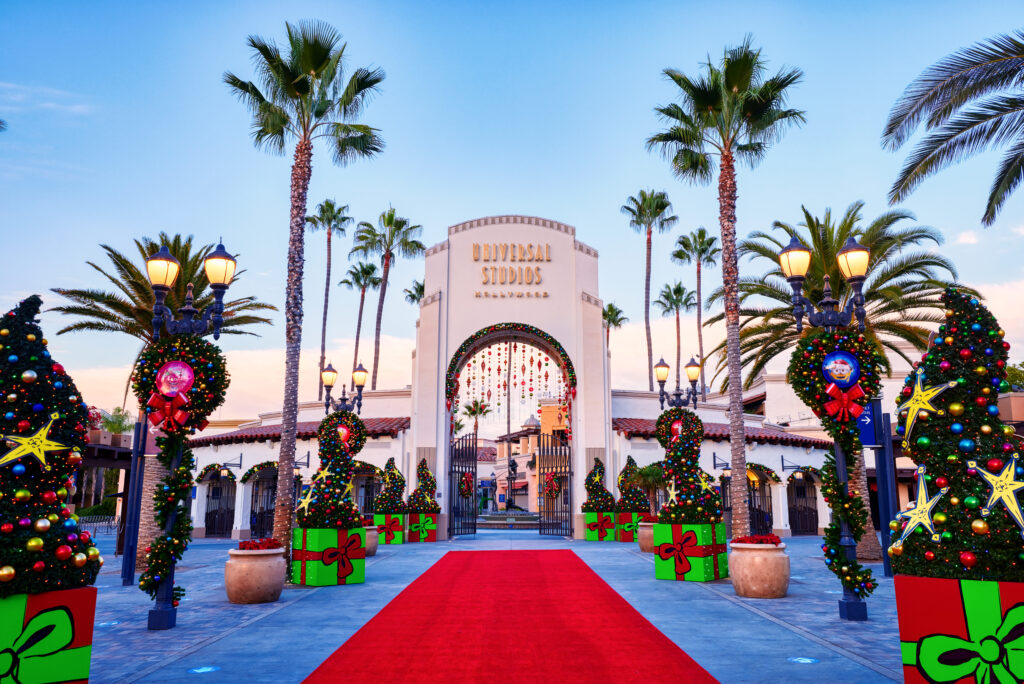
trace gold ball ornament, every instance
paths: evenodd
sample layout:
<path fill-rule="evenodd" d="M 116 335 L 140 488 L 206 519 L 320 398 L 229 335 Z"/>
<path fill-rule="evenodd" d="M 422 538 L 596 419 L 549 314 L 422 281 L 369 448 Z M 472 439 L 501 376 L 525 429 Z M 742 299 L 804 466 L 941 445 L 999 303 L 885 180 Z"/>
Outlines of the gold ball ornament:
<path fill-rule="evenodd" d="M 946 514 L 941 512 L 938 512 L 933 516 L 933 520 L 938 523 L 945 523 L 948 518 Z"/>
<path fill-rule="evenodd" d="M 26 340 L 30 342 L 34 342 L 37 338 L 35 334 L 31 334 L 26 335 Z"/>
<path fill-rule="evenodd" d="M 1015 430 L 1013 426 L 1009 425 L 1004 425 L 1002 429 L 1004 436 L 1011 436 L 1015 434 Z"/>
<path fill-rule="evenodd" d="M 895 532 L 900 530 L 900 524 L 898 521 L 894 520 L 889 522 L 889 526 L 890 530 Z"/>
<path fill-rule="evenodd" d="M 89 547 L 86 553 L 88 560 L 94 561 L 100 557 L 100 553 L 97 547 Z"/>
<path fill-rule="evenodd" d="M 8 403 L 12 403 L 17 401 L 17 395 L 12 393 L 13 394 L 10 394 L 6 395 L 6 400 Z"/>
<path fill-rule="evenodd" d="M 983 366 L 977 366 L 974 370 L 974 371 L 977 375 L 982 376 L 987 374 L 987 369 Z"/>
<path fill-rule="evenodd" d="M 896 545 L 890 547 L 890 551 L 892 556 L 899 556 L 902 554 L 903 550 L 902 546 L 894 546 Z"/>
<path fill-rule="evenodd" d="M 47 532 L 51 526 L 51 522 L 45 518 L 41 518 L 36 520 L 33 526 L 36 532 L 43 533 Z"/>
<path fill-rule="evenodd" d="M 950 501 L 951 505 L 959 505 L 960 501 L 960 499 L 959 498 L 954 496 L 950 498 Z"/>
<path fill-rule="evenodd" d="M 955 312 L 951 309 L 947 309 L 944 311 L 945 317 L 949 318 L 954 316 Z"/>
<path fill-rule="evenodd" d="M 88 559 L 85 553 L 76 553 L 72 558 L 73 564 L 77 567 L 81 568 L 85 565 Z"/>
<path fill-rule="evenodd" d="M 35 383 L 38 378 L 38 376 L 36 372 L 32 370 L 25 370 L 21 375 L 21 379 L 23 383 L 30 384 Z"/>
<path fill-rule="evenodd" d="M 980 429 L 983 434 L 987 435 L 991 434 L 993 430 L 991 426 L 986 424 L 987 425 L 982 425 Z"/>
<path fill-rule="evenodd" d="M 8 329 L 0 329 L 0 337 L 4 337 L 9 336 L 10 332 Z"/>
<path fill-rule="evenodd" d="M 15 570 L 11 565 L 8 565 L 0 567 L 0 582 L 9 582 L 13 580 L 16 574 Z"/>
<path fill-rule="evenodd" d="M 991 388 L 987 387 L 983 387 L 981 391 L 983 395 L 987 395 L 991 394 Z"/>
<path fill-rule="evenodd" d="M 944 338 L 944 343 L 947 344 L 952 344 L 954 340 L 952 336 L 948 336 Z"/>
<path fill-rule="evenodd" d="M 953 402 L 948 407 L 949 413 L 954 416 L 961 416 L 964 412 L 964 405 L 958 402 Z"/>
<path fill-rule="evenodd" d="M 980 519 L 976 519 L 972 521 L 971 526 L 972 532 L 979 535 L 983 535 L 989 533 L 989 526 L 986 520 Z"/>
<path fill-rule="evenodd" d="M 102 556 L 97 557 L 97 561 L 100 567 L 102 567 L 104 563 L 104 560 Z"/>
<path fill-rule="evenodd" d="M 26 541 L 26 548 L 28 551 L 37 552 L 43 550 L 43 540 L 38 537 L 33 537 Z"/>
<path fill-rule="evenodd" d="M 59 516 L 55 513 L 51 513 L 47 515 L 47 520 L 52 524 L 59 522 Z"/>

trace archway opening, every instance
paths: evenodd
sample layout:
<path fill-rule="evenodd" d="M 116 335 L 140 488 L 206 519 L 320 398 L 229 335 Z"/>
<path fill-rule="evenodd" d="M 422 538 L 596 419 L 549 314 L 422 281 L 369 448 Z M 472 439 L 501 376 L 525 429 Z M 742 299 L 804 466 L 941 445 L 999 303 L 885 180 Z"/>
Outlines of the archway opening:
<path fill-rule="evenodd" d="M 787 480 L 787 502 L 789 513 L 790 527 L 793 535 L 818 535 L 819 528 L 817 500 L 817 491 L 820 484 L 820 476 L 816 468 L 806 467 L 792 473 Z"/>

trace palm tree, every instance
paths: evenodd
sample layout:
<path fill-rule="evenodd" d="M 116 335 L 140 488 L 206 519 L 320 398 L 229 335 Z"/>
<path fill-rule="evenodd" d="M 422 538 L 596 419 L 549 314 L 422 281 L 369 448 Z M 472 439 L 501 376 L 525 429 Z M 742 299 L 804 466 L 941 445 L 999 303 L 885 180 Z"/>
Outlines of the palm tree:
<path fill-rule="evenodd" d="M 602 316 L 606 330 L 606 346 L 610 346 L 610 332 L 613 328 L 618 329 L 629 320 L 624 314 L 622 310 L 613 303 L 608 303 L 604 308 L 602 312 Z"/>
<path fill-rule="evenodd" d="M 335 163 L 342 166 L 361 158 L 371 157 L 384 148 L 377 129 L 354 122 L 384 78 L 383 70 L 359 68 L 345 82 L 343 61 L 346 46 L 333 28 L 323 22 L 302 22 L 296 25 L 286 24 L 287 42 L 283 51 L 274 41 L 251 35 L 247 42 L 253 53 L 258 83 L 244 80 L 227 71 L 223 80 L 248 108 L 253 116 L 251 131 L 255 145 L 277 154 L 285 154 L 287 141 L 295 141 L 290 183 L 290 209 L 285 312 L 286 356 L 281 440 L 278 462 L 278 482 L 273 534 L 287 551 L 290 547 L 294 506 L 293 467 L 296 434 L 299 367 L 303 311 L 302 296 L 304 252 L 304 230 L 308 186 L 311 178 L 314 140 L 324 139 L 330 147 Z"/>
<path fill-rule="evenodd" d="M 644 314 L 648 361 L 649 391 L 654 391 L 653 354 L 650 324 L 650 294 L 652 237 L 653 231 L 664 232 L 677 222 L 677 216 L 668 214 L 672 209 L 672 205 L 664 191 L 640 190 L 637 196 L 631 196 L 621 208 L 622 212 L 630 217 L 629 224 L 635 231 L 645 235 L 646 247 L 644 306 Z"/>
<path fill-rule="evenodd" d="M 7 124 L 4 120 L 0 120 L 0 132 L 4 132 L 7 128 Z"/>
<path fill-rule="evenodd" d="M 779 138 L 786 127 L 804 121 L 803 112 L 785 107 L 789 89 L 803 77 L 799 69 L 782 70 L 772 77 L 765 78 L 766 65 L 759 50 L 753 49 L 749 35 L 739 47 L 726 49 L 719 64 L 706 63 L 700 76 L 692 78 L 672 68 L 663 72 L 679 89 L 681 103 L 657 107 L 656 111 L 670 127 L 648 138 L 647 149 L 658 149 L 671 161 L 674 174 L 685 181 L 703 185 L 713 181 L 716 155 L 718 159 L 718 186 L 729 379 L 730 435 L 732 469 L 738 473 L 746 472 L 739 333 L 738 262 L 736 248 L 736 209 L 737 191 L 735 165 L 737 161 L 753 164 L 766 154 L 770 144 Z M 732 517 L 733 536 L 743 536 L 749 533 L 749 514 L 744 506 L 734 506 Z M 747 499 L 745 477 L 732 478 L 732 501 L 741 502 Z"/>
<path fill-rule="evenodd" d="M 891 205 L 904 200 L 924 179 L 942 169 L 994 146 L 1008 146 L 992 184 L 982 220 L 983 225 L 992 225 L 1003 205 L 1024 177 L 1024 129 L 1020 126 L 1023 103 L 1020 83 L 1024 80 L 1024 29 L 1004 34 L 961 49 L 936 62 L 910 83 L 892 108 L 882 135 L 883 147 L 895 151 L 905 144 L 924 120 L 927 136 L 920 140 L 905 162 L 889 193 Z"/>
<path fill-rule="evenodd" d="M 339 282 L 339 285 L 343 285 L 351 289 L 358 289 L 360 294 L 352 369 L 354 373 L 358 363 L 360 336 L 365 297 L 367 289 L 377 289 L 381 284 L 381 278 L 377 274 L 377 268 L 375 264 L 367 262 L 359 262 L 349 267 L 346 278 Z M 354 389 L 354 379 L 350 388 Z"/>
<path fill-rule="evenodd" d="M 322 372 L 326 362 L 326 336 L 332 264 L 332 251 L 331 244 L 333 233 L 342 238 L 345 234 L 345 226 L 352 222 L 352 217 L 348 216 L 348 205 L 337 206 L 333 200 L 325 200 L 318 206 L 316 215 L 306 217 L 306 222 L 310 227 L 312 231 L 322 230 L 326 231 L 326 273 L 321 338 L 319 369 Z M 318 379 L 318 401 L 323 398 L 323 386 L 322 379 Z"/>
<path fill-rule="evenodd" d="M 145 261 L 164 245 L 180 264 L 179 274 L 164 303 L 175 312 L 184 302 L 189 284 L 193 284 L 194 306 L 201 311 L 215 302 L 202 262 L 214 245 L 194 246 L 193 237 L 160 233 L 157 240 L 146 238 L 134 241 L 138 259 L 105 244 L 101 246 L 111 264 L 108 270 L 92 261 L 85 262 L 106 279 L 113 290 L 52 288 L 54 292 L 69 300 L 70 304 L 57 306 L 50 309 L 80 319 L 59 330 L 57 334 L 86 331 L 116 332 L 134 337 L 146 345 L 153 341 L 152 325 L 154 297 L 146 272 Z M 260 324 L 270 324 L 271 320 L 253 312 L 277 310 L 274 306 L 260 302 L 254 297 L 243 297 L 225 301 L 221 334 L 256 335 L 248 327 Z M 235 274 L 232 282 L 235 292 L 243 269 Z"/>
<path fill-rule="evenodd" d="M 671 285 L 666 284 L 663 288 L 654 304 L 659 307 L 663 316 L 675 315 L 676 341 L 676 362 L 675 366 L 676 382 L 676 390 L 680 387 L 681 340 L 680 331 L 680 313 L 690 311 L 698 307 L 694 291 L 688 289 L 678 281 Z"/>
<path fill-rule="evenodd" d="M 637 486 L 643 490 L 647 496 L 650 507 L 650 512 L 653 516 L 656 511 L 656 506 L 658 498 L 657 494 L 659 490 L 665 488 L 665 476 L 661 462 L 657 462 L 638 469 L 635 475 L 629 480 L 628 484 Z"/>
<path fill-rule="evenodd" d="M 376 319 L 371 389 L 376 389 L 378 371 L 380 338 L 382 316 L 391 265 L 397 256 L 416 257 L 423 253 L 425 246 L 418 238 L 422 230 L 421 225 L 410 225 L 409 219 L 397 215 L 394 208 L 390 208 L 379 215 L 377 228 L 367 222 L 360 222 L 354 237 L 354 245 L 350 253 L 364 255 L 376 254 L 380 255 L 382 266 L 381 282 Z"/>
<path fill-rule="evenodd" d="M 410 287 L 403 290 L 407 302 L 411 304 L 418 305 L 423 298 L 424 294 L 424 283 L 414 279 Z"/>
<path fill-rule="evenodd" d="M 492 412 L 489 404 L 483 402 L 478 399 L 474 399 L 462 409 L 465 417 L 474 419 L 474 434 L 478 434 L 478 423 L 480 417 L 484 417 Z"/>
<path fill-rule="evenodd" d="M 682 235 L 677 238 L 676 247 L 672 254 L 672 259 L 681 264 L 695 263 L 696 267 L 697 330 L 699 354 L 701 373 L 700 377 L 702 397 L 702 402 L 707 400 L 707 388 L 705 374 L 705 360 L 703 344 L 702 321 L 702 310 L 704 306 L 704 300 L 702 296 L 702 265 L 714 267 L 721 252 L 717 238 L 708 234 L 704 227 L 700 227 L 688 235 Z"/>
<path fill-rule="evenodd" d="M 820 219 L 802 207 L 803 220 L 795 226 L 777 220 L 773 226 L 781 235 L 756 231 L 738 245 L 739 253 L 768 269 L 763 275 L 743 278 L 739 284 L 741 328 L 740 332 L 741 364 L 747 369 L 744 387 L 749 387 L 773 358 L 792 349 L 802 334 L 797 332 L 792 311 L 792 292 L 778 263 L 778 254 L 794 237 L 810 247 L 814 256 L 804 284 L 804 296 L 815 302 L 823 298 L 826 278 L 841 309 L 853 293 L 840 273 L 835 255 L 851 236 L 870 249 L 869 273 L 863 287 L 865 301 L 867 333 L 878 343 L 889 368 L 888 353 L 897 354 L 909 364 L 913 362 L 899 345 L 907 342 L 920 351 L 927 349 L 929 330 L 944 319 L 940 297 L 944 289 L 956 280 L 957 272 L 952 260 L 925 248 L 926 243 L 941 245 L 944 239 L 938 230 L 924 226 L 905 226 L 904 222 L 915 220 L 913 214 L 900 210 L 888 211 L 862 226 L 863 201 L 850 204 L 841 217 L 834 217 L 828 208 Z M 718 355 L 718 374 L 724 370 L 721 343 L 712 353 Z M 723 292 L 720 287 L 709 297 L 712 302 L 721 300 Z M 709 320 L 709 325 L 722 320 L 722 313 Z"/>

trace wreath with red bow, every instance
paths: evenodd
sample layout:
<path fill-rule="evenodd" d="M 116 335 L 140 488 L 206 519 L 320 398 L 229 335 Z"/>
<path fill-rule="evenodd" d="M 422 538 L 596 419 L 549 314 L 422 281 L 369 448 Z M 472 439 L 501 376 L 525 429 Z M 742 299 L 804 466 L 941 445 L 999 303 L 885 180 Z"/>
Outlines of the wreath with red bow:
<path fill-rule="evenodd" d="M 554 473 L 545 473 L 544 493 L 547 498 L 551 500 L 555 500 L 561 492 L 561 485 L 559 480 L 555 477 Z"/>
<path fill-rule="evenodd" d="M 459 487 L 459 493 L 461 497 L 467 499 L 471 497 L 473 493 L 473 476 L 471 472 L 464 472 L 460 480 Z"/>

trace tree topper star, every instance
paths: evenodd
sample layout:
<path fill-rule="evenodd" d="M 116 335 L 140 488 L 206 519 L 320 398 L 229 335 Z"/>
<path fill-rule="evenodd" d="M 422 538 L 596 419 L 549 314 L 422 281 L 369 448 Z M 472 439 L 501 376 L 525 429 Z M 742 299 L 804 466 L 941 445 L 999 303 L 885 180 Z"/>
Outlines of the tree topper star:
<path fill-rule="evenodd" d="M 66 450 L 70 447 L 49 439 L 48 433 L 54 422 L 61 416 L 58 412 L 50 413 L 50 420 L 47 425 L 34 434 L 28 437 L 21 437 L 13 435 L 5 435 L 0 438 L 18 445 L 0 457 L 0 465 L 15 461 L 27 455 L 33 455 L 47 471 L 51 468 L 46 462 L 46 452 Z"/>
<path fill-rule="evenodd" d="M 927 387 L 923 386 L 924 369 L 920 366 L 916 371 L 915 382 L 912 395 L 899 405 L 899 411 L 907 411 L 904 435 L 904 446 L 906 446 L 912 431 L 921 411 L 932 412 L 938 411 L 930 402 L 947 389 L 954 387 L 958 384 L 955 380 L 943 384 Z"/>
<path fill-rule="evenodd" d="M 932 542 L 940 541 L 940 535 L 935 531 L 932 519 L 932 510 L 944 494 L 948 492 L 949 487 L 942 488 L 935 496 L 929 499 L 926 482 L 924 477 L 926 469 L 923 465 L 917 467 L 918 478 L 916 500 L 912 508 L 906 511 L 899 512 L 896 517 L 897 520 L 906 519 L 907 523 L 900 536 L 892 545 L 901 546 L 906 538 L 919 526 L 924 527 L 931 535 Z"/>
<path fill-rule="evenodd" d="M 1000 473 L 996 475 L 983 468 L 978 468 L 977 463 L 972 460 L 967 461 L 968 468 L 975 468 L 977 472 L 992 488 L 987 502 L 981 510 L 981 515 L 984 517 L 989 515 L 996 504 L 1002 502 L 1008 512 L 1021 530 L 1022 537 L 1024 537 L 1024 517 L 1016 492 L 1024 488 L 1024 481 L 1015 481 L 1015 475 L 1019 454 L 1014 452 L 1011 459 L 1007 461 Z"/>

